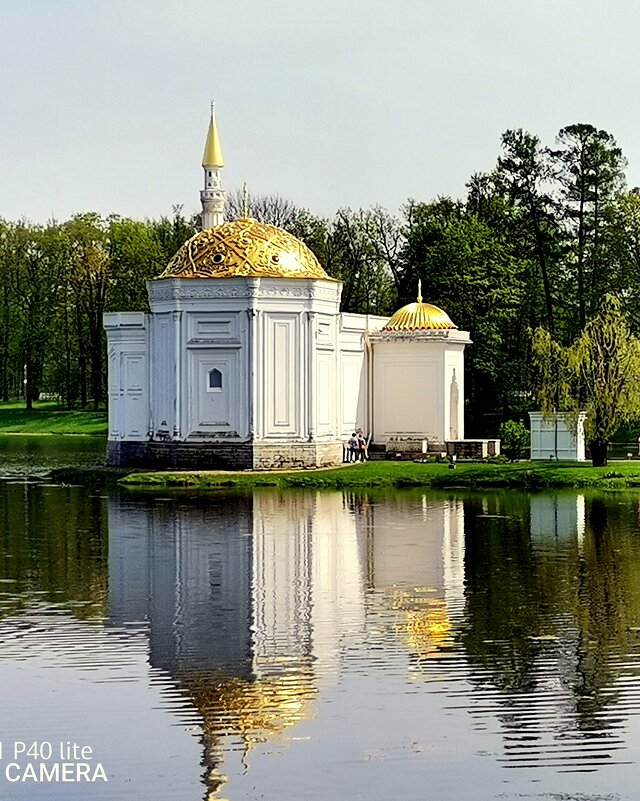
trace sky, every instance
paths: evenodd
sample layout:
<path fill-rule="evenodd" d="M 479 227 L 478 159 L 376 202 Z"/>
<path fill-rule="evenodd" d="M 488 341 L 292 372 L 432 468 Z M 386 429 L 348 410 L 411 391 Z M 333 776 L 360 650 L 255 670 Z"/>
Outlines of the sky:
<path fill-rule="evenodd" d="M 246 181 L 252 194 L 278 194 L 318 214 L 331 215 L 339 208 L 381 205 L 395 212 L 408 198 L 428 200 L 444 194 L 462 198 L 470 175 L 493 168 L 506 128 L 524 127 L 552 146 L 559 128 L 577 122 L 589 122 L 612 133 L 628 159 L 628 185 L 640 185 L 639 47 L 640 3 L 631 0 L 299 0 L 0 0 L 0 217 L 43 222 L 86 211 L 142 218 L 170 215 L 174 205 L 182 204 L 187 215 L 198 210 L 202 177 L 201 160 L 213 97 L 225 159 L 224 187 L 232 190 Z"/>

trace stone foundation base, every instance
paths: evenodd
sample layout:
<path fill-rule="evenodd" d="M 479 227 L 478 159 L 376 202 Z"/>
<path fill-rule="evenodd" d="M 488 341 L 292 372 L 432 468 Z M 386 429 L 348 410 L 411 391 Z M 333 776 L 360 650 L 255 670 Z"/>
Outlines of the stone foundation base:
<path fill-rule="evenodd" d="M 317 443 L 301 442 L 283 442 L 277 443 L 251 442 L 133 442 L 107 441 L 107 464 L 113 466 L 155 469 L 197 469 L 202 470 L 227 469 L 232 470 L 290 468 L 308 468 L 340 465 L 343 460 L 343 445 L 342 441 Z"/>

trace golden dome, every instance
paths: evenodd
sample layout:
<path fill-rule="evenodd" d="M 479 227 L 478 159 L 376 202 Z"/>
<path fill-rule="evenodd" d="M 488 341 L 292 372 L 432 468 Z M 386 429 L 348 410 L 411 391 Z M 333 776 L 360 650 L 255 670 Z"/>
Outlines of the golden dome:
<path fill-rule="evenodd" d="M 305 244 L 281 228 L 249 218 L 240 218 L 198 233 L 186 242 L 177 252 L 159 278 L 203 278 L 252 277 L 302 278 L 325 279 L 329 278 L 312 252 Z"/>
<path fill-rule="evenodd" d="M 396 311 L 382 330 L 387 331 L 404 331 L 457 329 L 457 327 L 451 320 L 444 310 L 432 304 L 422 302 L 421 289 L 421 282 L 419 282 L 417 302 L 409 304 Z"/>

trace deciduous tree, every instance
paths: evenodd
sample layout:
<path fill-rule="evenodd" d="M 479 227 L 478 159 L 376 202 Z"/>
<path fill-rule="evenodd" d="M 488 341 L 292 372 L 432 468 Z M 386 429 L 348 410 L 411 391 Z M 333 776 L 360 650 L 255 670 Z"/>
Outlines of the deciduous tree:
<path fill-rule="evenodd" d="M 640 339 L 630 333 L 627 317 L 618 299 L 611 295 L 606 295 L 597 314 L 588 321 L 583 331 L 573 344 L 564 348 L 552 340 L 548 332 L 538 330 L 534 338 L 534 354 L 542 372 L 540 395 L 542 412 L 549 416 L 562 411 L 574 427 L 581 407 L 586 412 L 585 431 L 594 467 L 607 464 L 608 445 L 613 435 L 622 424 L 640 419 Z"/>

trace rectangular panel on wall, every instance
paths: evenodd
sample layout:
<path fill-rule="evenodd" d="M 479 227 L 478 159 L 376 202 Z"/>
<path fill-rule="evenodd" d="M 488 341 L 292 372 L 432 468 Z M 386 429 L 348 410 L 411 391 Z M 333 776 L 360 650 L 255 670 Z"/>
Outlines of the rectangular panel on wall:
<path fill-rule="evenodd" d="M 376 435 L 400 434 L 416 434 L 443 437 L 443 413 L 442 390 L 437 364 L 433 362 L 403 360 L 396 362 L 376 363 L 374 413 L 376 417 Z"/>
<path fill-rule="evenodd" d="M 298 434 L 301 400 L 303 396 L 301 384 L 299 342 L 299 315 L 273 314 L 267 317 L 267 346 L 265 355 L 265 364 L 266 434 L 272 436 Z"/>
<path fill-rule="evenodd" d="M 316 320 L 316 330 L 317 344 L 322 345 L 333 346 L 334 342 L 334 332 L 335 318 L 331 316 L 319 314 Z"/>
<path fill-rule="evenodd" d="M 360 427 L 364 427 L 364 420 L 366 401 L 366 374 L 364 353 L 352 353 L 342 352 L 341 358 L 341 432 L 345 435 Z"/>
<path fill-rule="evenodd" d="M 228 312 L 224 313 L 188 313 L 188 345 L 201 343 L 205 344 L 218 342 L 222 343 L 239 342 L 239 321 L 237 312 Z"/>
<path fill-rule="evenodd" d="M 239 349 L 217 349 L 213 350 L 195 350 L 190 352 L 191 368 L 191 393 L 185 393 L 185 399 L 190 405 L 188 410 L 189 434 L 205 433 L 227 433 L 232 436 L 240 434 L 239 430 L 243 408 L 247 404 L 244 395 L 244 384 L 240 381 L 239 358 Z"/>
<path fill-rule="evenodd" d="M 121 354 L 119 349 L 111 347 L 108 353 L 108 385 L 109 407 L 108 411 L 109 439 L 116 440 L 121 438 L 121 424 L 122 408 L 121 389 L 122 385 L 121 362 Z"/>
<path fill-rule="evenodd" d="M 150 380 L 151 388 L 153 425 L 156 432 L 160 431 L 166 434 L 172 431 L 174 426 L 175 408 L 175 345 L 171 323 L 170 314 L 153 314 L 152 319 L 152 338 L 153 348 L 150 366 Z"/>
<path fill-rule="evenodd" d="M 147 380 L 147 368 L 146 357 L 144 353 L 126 353 L 122 355 L 123 395 L 123 414 L 122 419 L 125 426 L 123 433 L 125 439 L 138 440 L 146 439 L 149 426 Z"/>
<path fill-rule="evenodd" d="M 451 352 L 446 355 L 445 392 L 444 413 L 445 421 L 444 428 L 445 434 L 450 440 L 464 439 L 464 365 L 462 352 Z"/>
<path fill-rule="evenodd" d="M 318 433 L 332 433 L 334 429 L 333 421 L 335 405 L 335 392 L 333 370 L 334 359 L 333 354 L 327 354 L 319 353 L 317 357 L 317 368 L 315 397 L 316 403 L 317 427 Z"/>

